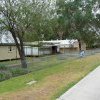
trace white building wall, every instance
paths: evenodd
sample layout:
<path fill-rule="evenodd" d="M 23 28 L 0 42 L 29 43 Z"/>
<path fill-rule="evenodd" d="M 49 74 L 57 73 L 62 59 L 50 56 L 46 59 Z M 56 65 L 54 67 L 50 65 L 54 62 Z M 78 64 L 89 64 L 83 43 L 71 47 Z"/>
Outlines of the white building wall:
<path fill-rule="evenodd" d="M 28 56 L 33 56 L 44 55 L 51 54 L 52 53 L 51 49 L 45 49 L 47 48 L 41 49 L 40 49 L 37 47 L 25 46 L 24 47 L 25 55 Z"/>

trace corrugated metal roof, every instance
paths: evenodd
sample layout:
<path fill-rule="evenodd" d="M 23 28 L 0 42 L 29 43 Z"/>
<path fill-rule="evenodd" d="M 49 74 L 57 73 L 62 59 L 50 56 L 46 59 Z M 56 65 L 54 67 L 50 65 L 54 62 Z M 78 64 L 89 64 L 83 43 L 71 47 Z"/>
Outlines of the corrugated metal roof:
<path fill-rule="evenodd" d="M 78 42 L 78 40 L 76 39 L 68 39 L 64 40 L 55 40 L 47 41 L 43 41 L 43 43 L 52 43 L 65 44 L 72 44 L 76 42 Z"/>
<path fill-rule="evenodd" d="M 51 45 L 57 45 L 55 46 L 59 45 L 61 47 L 70 47 L 75 45 L 73 44 L 77 42 L 78 44 L 78 40 L 76 39 L 67 39 L 65 40 L 55 40 L 47 41 L 43 41 L 44 44 Z"/>
<path fill-rule="evenodd" d="M 0 43 L 4 44 L 7 43 L 7 44 L 10 43 L 15 43 L 15 42 L 11 34 L 12 33 L 6 32 L 8 33 L 0 34 Z"/>

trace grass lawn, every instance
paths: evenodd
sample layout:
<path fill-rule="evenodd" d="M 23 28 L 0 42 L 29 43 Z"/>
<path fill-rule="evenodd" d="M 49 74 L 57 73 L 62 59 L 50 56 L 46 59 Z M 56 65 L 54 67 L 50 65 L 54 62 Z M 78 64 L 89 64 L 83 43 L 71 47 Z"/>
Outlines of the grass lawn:
<path fill-rule="evenodd" d="M 35 61 L 31 64 L 29 68 L 33 71 L 32 72 L 26 75 L 25 75 L 18 77 L 13 78 L 2 82 L 0 82 L 0 98 L 4 98 L 3 99 L 4 100 L 40 100 L 54 100 L 58 97 L 63 93 L 66 91 L 75 84 L 81 79 L 94 69 L 100 64 L 100 54 L 96 54 L 94 55 L 79 59 L 74 59 L 70 58 L 70 59 L 59 60 L 56 56 L 52 56 L 47 59 L 40 61 Z M 25 83 L 29 82 L 33 80 L 34 80 L 38 82 L 30 86 Z"/>

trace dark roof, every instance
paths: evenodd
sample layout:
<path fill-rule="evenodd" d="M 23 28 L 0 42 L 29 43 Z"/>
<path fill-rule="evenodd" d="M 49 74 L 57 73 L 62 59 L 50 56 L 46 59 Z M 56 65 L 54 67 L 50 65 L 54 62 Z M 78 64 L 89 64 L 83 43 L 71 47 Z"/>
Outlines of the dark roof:
<path fill-rule="evenodd" d="M 16 46 L 16 44 L 14 43 L 0 43 L 0 46 Z"/>
<path fill-rule="evenodd" d="M 14 43 L 0 43 L 0 46 L 16 46 L 16 44 Z M 29 44 L 24 43 L 24 46 L 37 46 L 39 45 Z"/>

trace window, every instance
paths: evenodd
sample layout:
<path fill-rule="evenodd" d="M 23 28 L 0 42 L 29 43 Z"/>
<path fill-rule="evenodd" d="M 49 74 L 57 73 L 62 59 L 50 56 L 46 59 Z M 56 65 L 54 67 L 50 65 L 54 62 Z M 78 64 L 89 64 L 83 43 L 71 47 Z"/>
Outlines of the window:
<path fill-rule="evenodd" d="M 12 51 L 12 47 L 10 46 L 8 46 L 8 51 L 11 52 Z"/>

